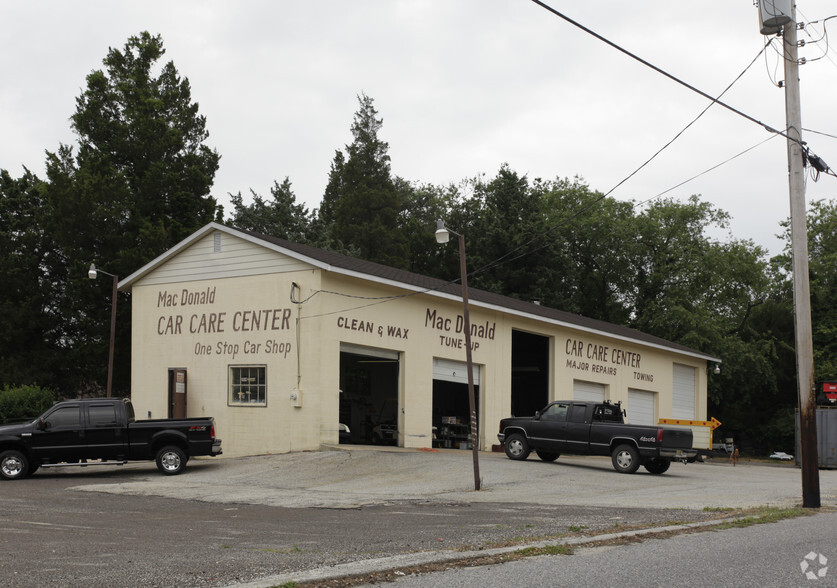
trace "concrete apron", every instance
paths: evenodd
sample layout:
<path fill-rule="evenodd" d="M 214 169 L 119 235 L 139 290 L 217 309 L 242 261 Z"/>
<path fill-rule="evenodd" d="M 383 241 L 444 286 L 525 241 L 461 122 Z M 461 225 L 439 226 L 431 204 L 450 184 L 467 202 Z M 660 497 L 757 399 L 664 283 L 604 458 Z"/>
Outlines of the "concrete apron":
<path fill-rule="evenodd" d="M 754 464 L 740 461 L 735 468 L 725 460 L 690 464 L 674 463 L 667 473 L 653 476 L 642 468 L 633 476 L 615 473 L 608 458 L 561 456 L 555 463 L 545 463 L 533 456 L 523 462 L 509 460 L 504 454 L 480 452 L 481 491 L 474 491 L 472 452 L 456 450 L 423 450 L 340 445 L 327 448 L 331 450 L 236 458 L 193 458 L 182 476 L 161 476 L 150 463 L 124 465 L 134 473 L 123 482 L 79 485 L 73 490 L 156 496 L 221 503 L 254 504 L 292 508 L 351 508 L 363 506 L 396 504 L 410 501 L 454 503 L 458 502 L 531 503 L 558 505 L 702 509 L 709 508 L 746 508 L 765 505 L 788 507 L 801 504 L 801 470 L 784 463 Z M 819 470 L 822 506 L 837 506 L 837 470 Z"/>

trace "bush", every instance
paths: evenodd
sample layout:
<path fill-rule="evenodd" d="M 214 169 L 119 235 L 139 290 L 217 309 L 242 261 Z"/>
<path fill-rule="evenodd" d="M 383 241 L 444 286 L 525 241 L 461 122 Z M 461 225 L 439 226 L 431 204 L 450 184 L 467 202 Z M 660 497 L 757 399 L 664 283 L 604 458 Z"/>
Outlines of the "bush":
<path fill-rule="evenodd" d="M 53 391 L 37 386 L 26 386 L 10 387 L 6 385 L 0 392 L 0 423 L 22 422 L 33 419 L 41 414 L 48 408 L 54 404 L 55 398 Z"/>

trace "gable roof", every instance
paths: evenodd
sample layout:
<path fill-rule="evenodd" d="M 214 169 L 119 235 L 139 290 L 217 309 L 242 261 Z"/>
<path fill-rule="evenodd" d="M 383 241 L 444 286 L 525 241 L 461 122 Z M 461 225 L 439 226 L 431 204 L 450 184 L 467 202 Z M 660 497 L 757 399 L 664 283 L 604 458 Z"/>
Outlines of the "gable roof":
<path fill-rule="evenodd" d="M 206 225 L 123 280 L 119 282 L 119 290 L 129 290 L 136 281 L 154 270 L 208 234 L 219 231 L 267 248 L 327 271 L 456 301 L 461 301 L 461 287 L 459 283 L 442 280 L 298 243 L 212 222 Z M 581 331 L 675 352 L 698 359 L 720 363 L 721 360 L 694 349 L 630 328 L 547 307 L 482 290 L 468 287 L 469 305 L 507 313 Z"/>

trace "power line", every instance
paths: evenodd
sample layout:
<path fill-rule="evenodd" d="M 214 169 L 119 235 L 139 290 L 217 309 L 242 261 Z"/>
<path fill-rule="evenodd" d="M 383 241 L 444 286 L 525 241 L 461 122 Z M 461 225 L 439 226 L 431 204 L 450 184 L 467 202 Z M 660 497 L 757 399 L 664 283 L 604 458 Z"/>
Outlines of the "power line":
<path fill-rule="evenodd" d="M 720 102 L 714 98 L 706 107 L 670 140 L 638 167 L 609 190 L 582 207 L 498 258 L 480 267 L 467 272 L 469 277 L 474 276 L 498 266 L 518 259 L 547 247 L 549 242 L 530 250 L 522 251 L 518 256 L 514 254 L 541 240 L 554 231 L 593 207 L 613 192 L 645 167 L 671 145 L 715 104 Z M 297 304 L 303 304 L 318 294 L 322 293 L 370 301 L 369 303 L 350 308 L 323 314 L 319 314 L 300 318 L 315 318 L 376 305 L 398 299 L 439 290 L 449 285 L 459 282 L 461 279 L 454 279 L 435 288 L 421 290 L 400 295 L 376 297 L 367 297 L 322 290 L 315 291 L 303 300 L 295 300 L 292 288 L 291 301 Z M 635 208 L 667 193 L 735 159 L 777 136 L 775 133 L 763 141 L 707 169 L 644 201 L 634 204 Z M 772 43 L 768 41 L 750 62 L 718 96 L 719 99 L 734 86 L 753 65 Z"/>
<path fill-rule="evenodd" d="M 714 102 L 736 114 L 764 128 L 769 132 L 780 134 L 786 138 L 790 139 L 786 134 L 723 102 L 662 69 L 611 41 L 588 28 L 541 1 L 542 0 L 530 0 L 553 14 L 635 60 L 677 83 L 698 94 Z"/>
<path fill-rule="evenodd" d="M 830 138 L 837 139 L 837 135 L 834 135 L 827 133 L 806 128 L 802 128 L 803 131 L 828 137 Z"/>
<path fill-rule="evenodd" d="M 642 164 L 606 192 L 586 205 L 571 216 L 564 219 L 564 223 L 570 220 L 588 210 L 612 193 L 623 184 L 635 175 L 678 139 L 682 134 L 696 122 L 715 104 L 722 104 L 719 99 L 733 87 L 753 65 L 772 43 L 772 41 L 765 44 L 753 59 L 729 85 L 715 98 L 691 121 L 671 139 Z M 469 274 L 475 274 L 492 268 L 503 263 L 516 260 L 530 253 L 526 252 L 508 259 L 507 258 L 533 243 L 546 236 L 554 230 L 560 227 L 563 223 L 557 223 L 504 255 Z M 726 163 L 723 162 L 697 175 L 658 195 L 664 194 Z M 754 148 L 754 146 L 727 161 L 734 159 L 739 156 Z M 530 252 L 535 252 L 544 248 L 548 245 L 543 245 Z M 777 134 L 773 134 L 770 138 L 777 136 Z"/>
<path fill-rule="evenodd" d="M 769 138 L 711 167 L 640 203 L 635 203 L 634 208 L 657 198 L 749 152 L 778 135 L 800 144 L 805 151 L 806 160 L 819 172 L 835 175 L 822 160 L 808 150 L 805 144 L 737 109 L 719 99 L 741 78 L 772 43 L 772 39 L 766 43 L 746 68 L 716 98 L 645 60 L 577 22 L 539 0 L 531 0 L 536 4 L 553 14 L 635 60 L 705 98 L 711 100 L 709 104 L 691 121 L 669 141 L 636 169 L 610 189 L 581 208 L 502 256 L 468 273 L 469 277 L 481 273 L 499 265 L 516 260 L 547 247 L 548 243 L 511 257 L 516 253 L 539 241 L 555 230 L 600 202 L 645 167 L 674 142 L 715 104 L 717 104 L 773 133 Z M 327 291 L 316 291 L 298 304 L 305 302 L 318 293 L 324 293 L 375 301 L 355 308 L 364 308 L 397 299 L 434 291 L 460 281 L 456 279 L 435 288 L 389 297 L 362 297 Z M 324 315 L 315 315 L 307 318 Z"/>
<path fill-rule="evenodd" d="M 777 137 L 779 135 L 771 135 L 760 142 L 734 155 L 719 163 L 714 165 L 695 175 L 661 192 L 654 196 L 635 204 L 635 207 L 639 206 L 658 198 L 716 169 L 755 149 L 765 143 Z"/>
<path fill-rule="evenodd" d="M 691 85 L 622 47 L 595 32 L 539 0 L 531 0 L 546 10 L 635 60 L 681 85 L 744 118 L 759 125 L 768 131 L 785 137 L 789 141 L 799 144 L 804 151 L 806 162 L 811 164 L 816 171 L 818 176 L 820 172 L 836 177 L 837 175 L 823 160 L 811 152 L 804 142 L 775 129 L 764 123 Z"/>
<path fill-rule="evenodd" d="M 829 55 L 829 51 L 833 51 L 829 44 L 826 22 L 831 19 L 837 18 L 837 14 L 820 20 L 810 21 L 803 23 L 802 29 L 811 40 L 811 43 L 817 44 L 824 40 L 825 42 L 825 47 L 821 56 L 813 58 L 807 60 L 807 62 L 812 62 L 827 58 L 833 65 L 837 66 L 837 62 Z M 807 29 L 809 25 L 817 24 L 822 22 L 823 32 L 819 38 L 814 38 Z M 797 8 L 797 12 L 807 21 L 807 17 Z"/>

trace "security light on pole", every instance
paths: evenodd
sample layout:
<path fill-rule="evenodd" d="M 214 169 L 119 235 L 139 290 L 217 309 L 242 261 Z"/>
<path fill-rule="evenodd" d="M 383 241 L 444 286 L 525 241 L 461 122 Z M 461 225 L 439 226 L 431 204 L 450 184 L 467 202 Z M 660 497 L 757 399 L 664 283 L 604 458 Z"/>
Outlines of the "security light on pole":
<path fill-rule="evenodd" d="M 459 243 L 460 265 L 464 328 L 466 355 L 466 366 L 468 386 L 470 418 L 470 426 L 474 476 L 474 487 L 475 491 L 480 491 L 479 459 L 478 455 L 479 447 L 479 432 L 477 418 L 474 386 L 469 306 L 464 235 L 452 231 L 445 227 L 444 221 L 438 220 L 435 236 L 438 243 L 443 244 L 449 242 L 451 232 L 459 237 Z"/>
<path fill-rule="evenodd" d="M 107 397 L 112 397 L 112 391 L 113 369 L 114 358 L 115 334 L 118 276 L 96 268 L 95 263 L 91 263 L 88 272 L 88 276 L 92 281 L 97 278 L 98 272 L 112 277 L 112 300 L 109 350 L 108 369 L 107 386 L 106 391 Z"/>

